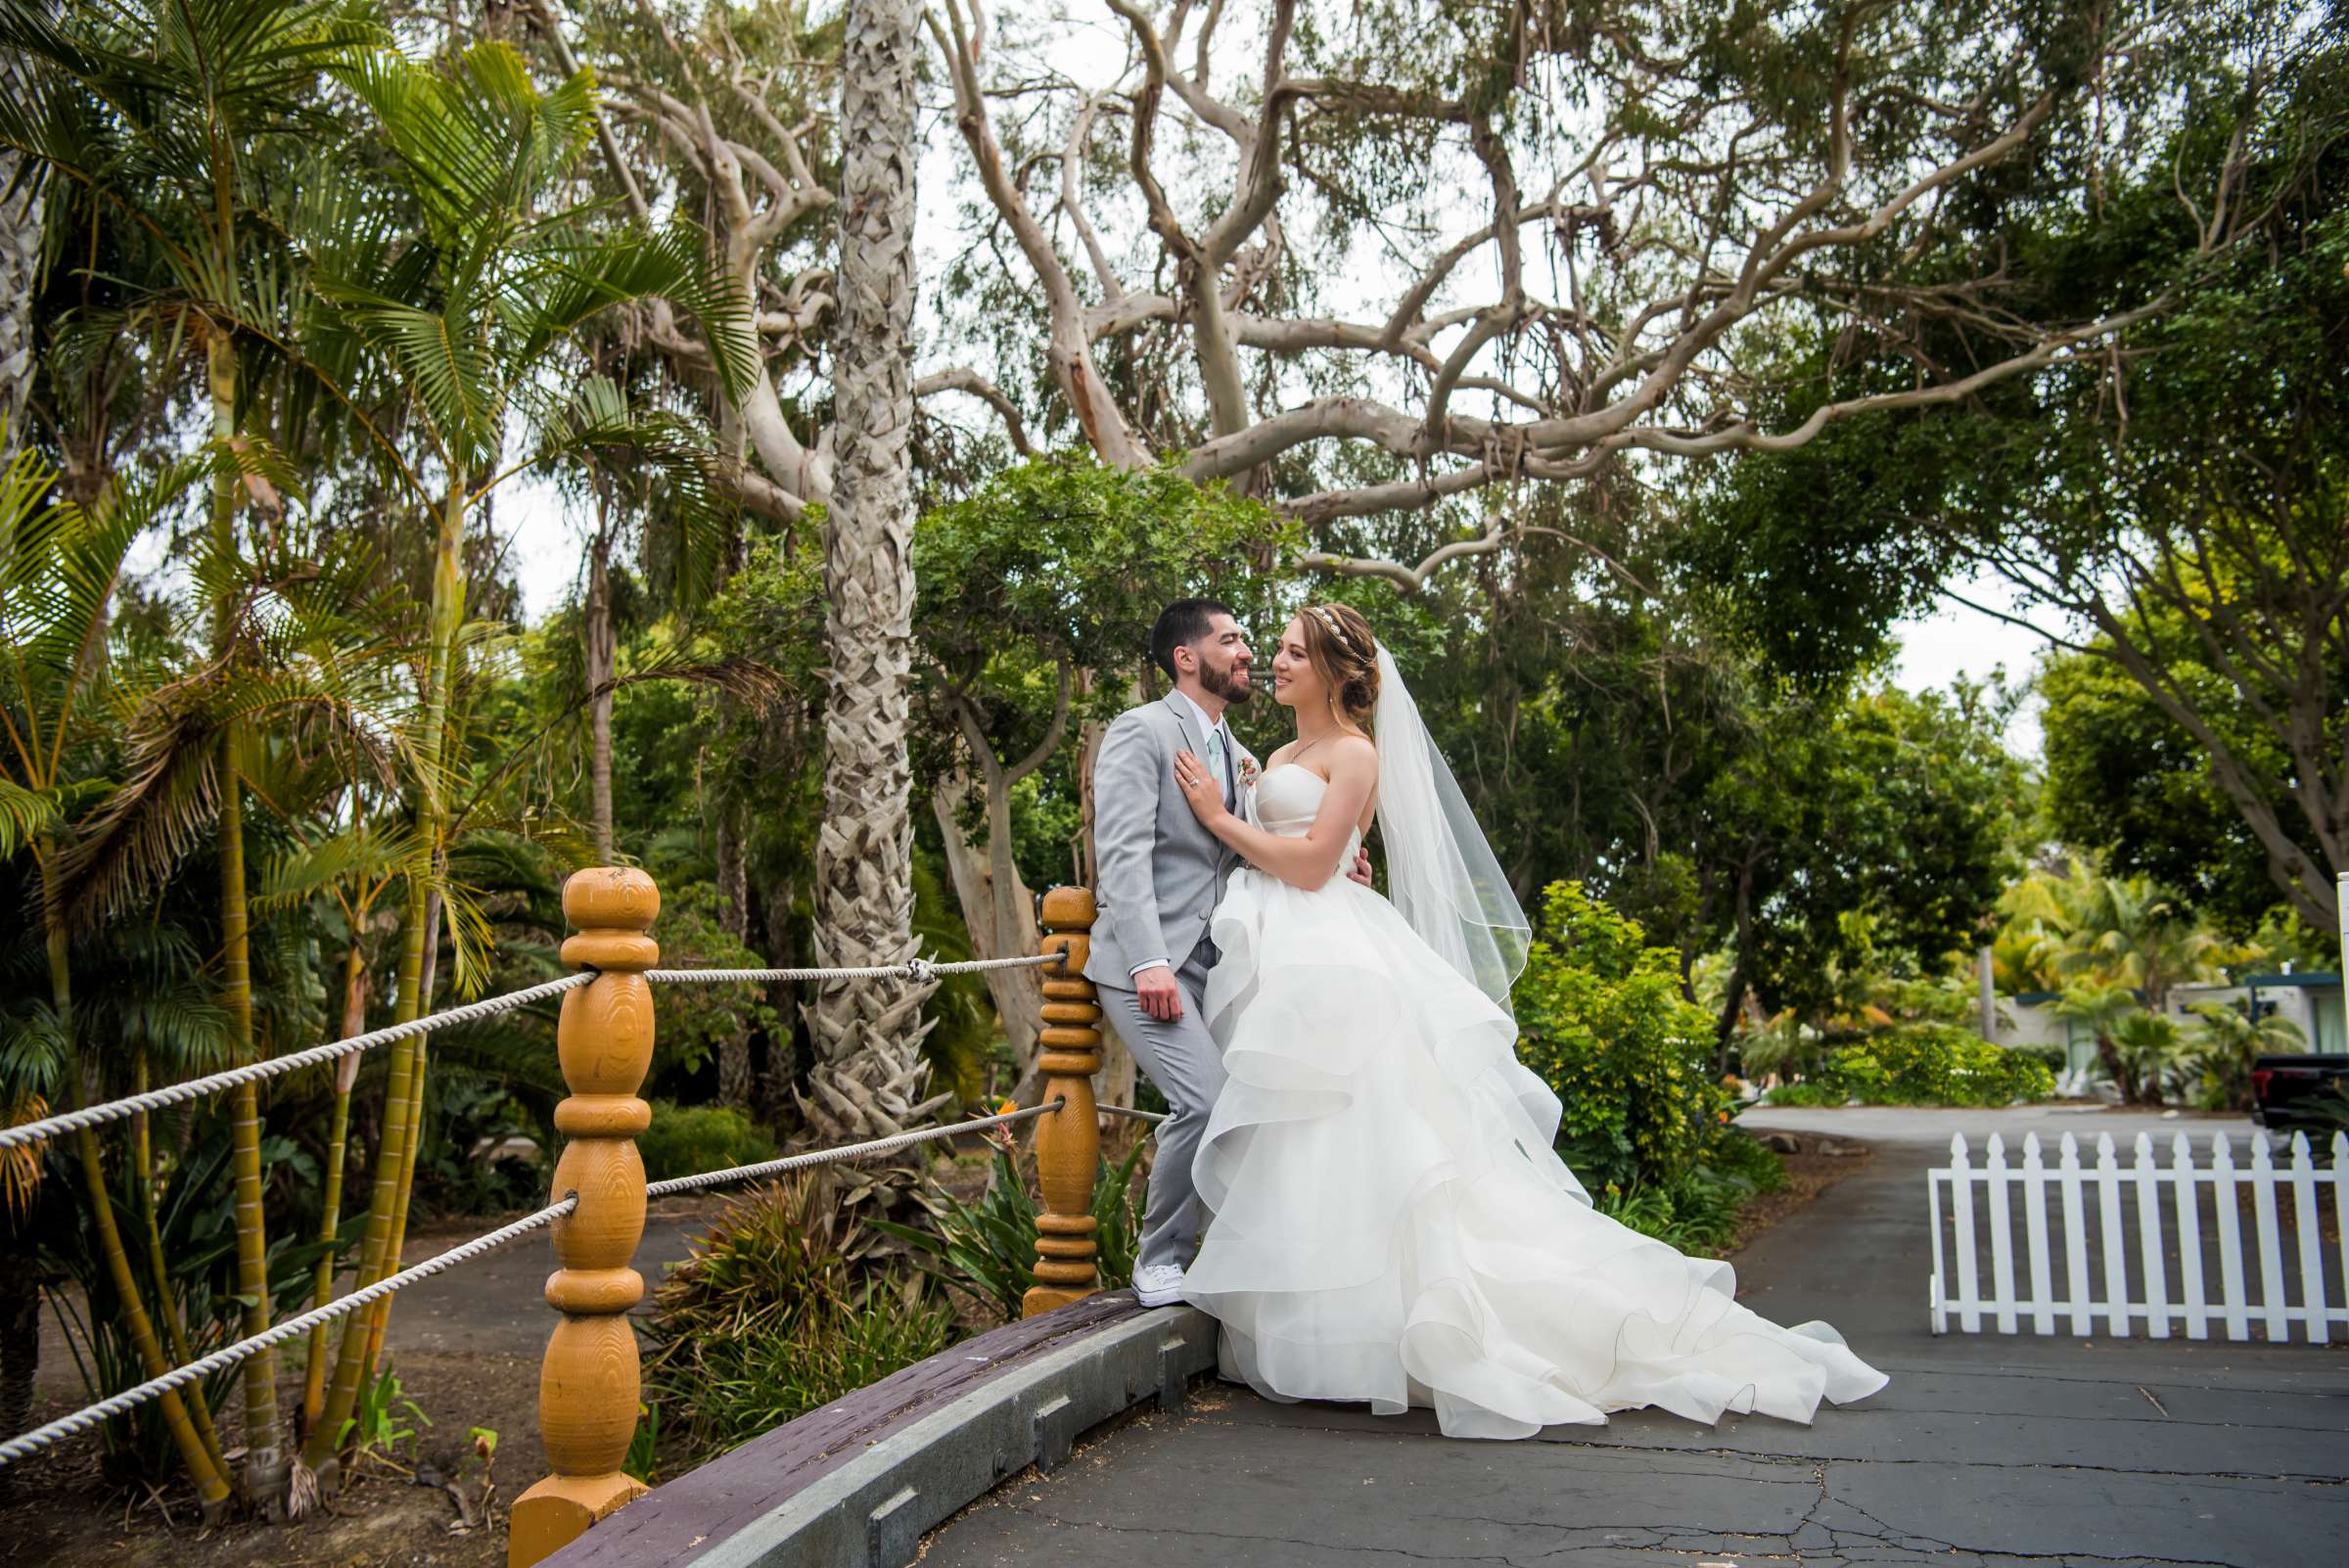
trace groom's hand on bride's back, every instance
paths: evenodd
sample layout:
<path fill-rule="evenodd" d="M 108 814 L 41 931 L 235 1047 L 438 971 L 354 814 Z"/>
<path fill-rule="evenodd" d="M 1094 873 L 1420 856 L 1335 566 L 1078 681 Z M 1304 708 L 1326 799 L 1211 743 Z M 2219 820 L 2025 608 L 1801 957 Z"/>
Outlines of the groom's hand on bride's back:
<path fill-rule="evenodd" d="M 1347 872 L 1348 879 L 1365 887 L 1374 887 L 1369 856 L 1366 848 L 1358 848 L 1355 857 Z"/>
<path fill-rule="evenodd" d="M 1163 963 L 1140 971 L 1132 976 L 1139 1005 L 1144 1013 L 1163 1022 L 1178 1021 L 1183 1015 L 1183 998 L 1171 968 Z"/>

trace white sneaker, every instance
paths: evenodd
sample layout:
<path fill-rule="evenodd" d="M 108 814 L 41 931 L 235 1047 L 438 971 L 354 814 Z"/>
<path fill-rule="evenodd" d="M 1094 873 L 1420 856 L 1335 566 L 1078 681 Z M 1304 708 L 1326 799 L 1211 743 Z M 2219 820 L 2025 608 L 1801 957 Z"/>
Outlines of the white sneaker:
<path fill-rule="evenodd" d="M 1176 1265 L 1156 1265 L 1139 1268 L 1134 1271 L 1133 1288 L 1138 1302 L 1145 1307 L 1161 1307 L 1183 1300 L 1184 1269 Z"/>

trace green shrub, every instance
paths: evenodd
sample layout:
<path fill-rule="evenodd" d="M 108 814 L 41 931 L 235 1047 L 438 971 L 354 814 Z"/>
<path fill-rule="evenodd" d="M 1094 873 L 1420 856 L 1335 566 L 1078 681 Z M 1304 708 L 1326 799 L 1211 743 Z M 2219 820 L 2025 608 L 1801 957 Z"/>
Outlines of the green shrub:
<path fill-rule="evenodd" d="M 1774 1106 L 1840 1105 L 1855 1099 L 1868 1104 L 1998 1107 L 2019 1099 L 2042 1099 L 2053 1093 L 2053 1074 L 2032 1054 L 1988 1042 L 1959 1026 L 1919 1024 L 1879 1032 L 1859 1042 L 1838 1047 L 1811 1080 L 1771 1090 L 1770 1101 Z"/>
<path fill-rule="evenodd" d="M 1688 1253 L 1717 1255 L 1734 1235 L 1737 1219 L 1745 1203 L 1757 1193 L 1780 1188 L 1786 1180 L 1782 1160 L 1753 1137 L 1733 1132 L 1715 1139 L 1703 1162 L 1666 1182 L 1640 1182 L 1596 1194 L 1598 1209 L 1629 1227 Z"/>
<path fill-rule="evenodd" d="M 645 1401 L 657 1412 L 665 1445 L 673 1432 L 687 1461 L 697 1463 L 945 1348 L 954 1336 L 951 1312 L 921 1275 L 899 1268 L 858 1268 L 843 1256 L 844 1228 L 857 1222 L 843 1213 L 821 1173 L 760 1188 L 733 1203 L 655 1291 L 644 1375 Z"/>
<path fill-rule="evenodd" d="M 1824 1081 L 1814 1080 L 1778 1085 L 1767 1091 L 1766 1102 L 1773 1107 L 1810 1107 L 1842 1106 L 1850 1099 L 1849 1093 L 1840 1085 Z"/>
<path fill-rule="evenodd" d="M 1724 1178 L 1742 1180 L 1758 1192 L 1773 1191 L 1783 1186 L 1786 1180 L 1785 1167 L 1780 1156 L 1755 1136 L 1737 1130 L 1717 1139 L 1701 1167 Z"/>
<path fill-rule="evenodd" d="M 1705 1012 L 1682 996 L 1676 956 L 1668 949 L 1646 946 L 1641 926 L 1589 896 L 1578 882 L 1560 882 L 1546 890 L 1536 939 L 1514 992 L 1521 1059 L 1557 1093 L 1564 1107 L 1558 1150 L 1593 1193 L 1643 1185 L 1665 1189 L 1692 1170 L 1722 1133 L 1732 1098 L 1711 1076 L 1712 1029 Z"/>
<path fill-rule="evenodd" d="M 990 1185 L 974 1206 L 934 1185 L 923 1201 L 930 1220 L 927 1228 L 875 1220 L 873 1226 L 903 1241 L 925 1256 L 920 1268 L 943 1285 L 966 1293 L 1000 1312 L 1007 1321 L 1022 1314 L 1024 1293 L 1035 1284 L 1037 1206 L 1009 1150 L 996 1144 Z M 1145 1143 L 1138 1143 L 1118 1165 L 1101 1160 L 1093 1185 L 1097 1272 L 1104 1289 L 1122 1288 L 1131 1280 L 1144 1190 L 1133 1179 Z"/>
<path fill-rule="evenodd" d="M 2003 1047 L 2049 1069 L 2050 1076 L 2061 1074 L 2068 1066 L 2068 1052 L 2063 1045 L 2051 1043 L 2020 1043 Z"/>
<path fill-rule="evenodd" d="M 649 1179 L 657 1180 L 775 1159 L 777 1146 L 769 1135 L 740 1111 L 720 1106 L 680 1107 L 668 1101 L 656 1101 L 650 1128 L 635 1140 Z"/>

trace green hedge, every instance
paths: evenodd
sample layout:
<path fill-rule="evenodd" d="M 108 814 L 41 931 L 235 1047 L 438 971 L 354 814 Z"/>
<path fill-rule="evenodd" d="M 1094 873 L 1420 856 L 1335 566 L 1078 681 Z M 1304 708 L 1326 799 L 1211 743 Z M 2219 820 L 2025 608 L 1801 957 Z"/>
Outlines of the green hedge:
<path fill-rule="evenodd" d="M 2052 1095 L 2053 1074 L 2035 1054 L 1997 1045 L 1957 1025 L 1919 1024 L 1884 1032 L 1833 1050 L 1820 1070 L 1801 1083 L 1771 1090 L 1770 1103 L 1779 1106 L 1841 1105 L 1853 1100 L 1869 1104 L 1995 1107 Z"/>
<path fill-rule="evenodd" d="M 657 1180 L 765 1161 L 777 1157 L 774 1139 L 741 1112 L 721 1106 L 681 1107 L 665 1100 L 655 1102 L 650 1128 L 635 1140 L 648 1179 Z"/>

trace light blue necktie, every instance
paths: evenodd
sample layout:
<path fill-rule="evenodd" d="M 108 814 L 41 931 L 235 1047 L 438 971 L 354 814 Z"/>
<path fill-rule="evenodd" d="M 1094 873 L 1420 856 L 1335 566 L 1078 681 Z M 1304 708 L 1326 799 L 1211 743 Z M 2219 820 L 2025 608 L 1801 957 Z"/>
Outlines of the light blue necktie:
<path fill-rule="evenodd" d="M 1227 744 L 1220 722 L 1208 735 L 1208 760 L 1221 784 L 1227 808 L 1236 807 Z"/>

